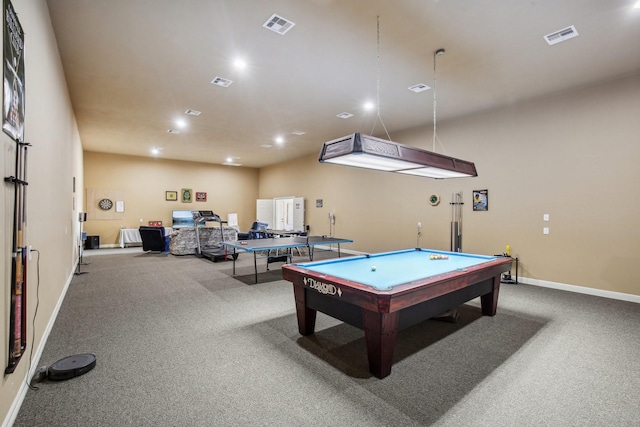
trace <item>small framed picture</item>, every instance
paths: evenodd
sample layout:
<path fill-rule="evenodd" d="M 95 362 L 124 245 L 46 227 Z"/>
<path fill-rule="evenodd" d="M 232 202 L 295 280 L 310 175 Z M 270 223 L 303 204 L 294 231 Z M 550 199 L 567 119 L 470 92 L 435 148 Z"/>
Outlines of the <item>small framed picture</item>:
<path fill-rule="evenodd" d="M 193 200 L 193 190 L 191 189 L 183 189 L 185 188 L 181 189 L 181 199 L 182 203 L 191 203 Z"/>
<path fill-rule="evenodd" d="M 488 190 L 473 190 L 473 211 L 488 211 Z"/>
<path fill-rule="evenodd" d="M 196 192 L 196 199 L 194 199 L 198 202 L 206 202 L 207 200 L 207 193 L 205 192 Z"/>
<path fill-rule="evenodd" d="M 150 221 L 148 222 L 149 226 L 156 227 L 162 227 L 162 221 Z"/>
<path fill-rule="evenodd" d="M 177 201 L 178 199 L 178 192 L 176 191 L 166 191 L 165 193 L 166 201 Z"/>

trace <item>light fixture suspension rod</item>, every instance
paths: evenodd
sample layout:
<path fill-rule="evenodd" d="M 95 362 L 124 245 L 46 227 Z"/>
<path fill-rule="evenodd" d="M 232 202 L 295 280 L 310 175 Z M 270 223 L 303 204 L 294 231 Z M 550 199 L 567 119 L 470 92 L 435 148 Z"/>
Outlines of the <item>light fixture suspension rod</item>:
<path fill-rule="evenodd" d="M 377 50 L 376 76 L 376 107 L 378 118 L 380 115 L 380 18 L 381 17 L 377 16 L 377 37 L 376 46 Z"/>
<path fill-rule="evenodd" d="M 434 51 L 433 58 L 433 132 L 432 151 L 436 151 L 436 54 Z"/>
<path fill-rule="evenodd" d="M 380 18 L 381 17 L 377 16 L 377 40 L 376 44 L 377 48 L 377 53 L 376 76 L 376 119 L 373 126 L 371 133 L 372 134 L 374 133 L 375 125 L 378 120 L 379 120 L 384 130 L 388 140 L 391 140 L 390 136 L 382 119 L 380 113 Z"/>
<path fill-rule="evenodd" d="M 437 109 L 436 96 L 436 57 L 444 54 L 445 50 L 441 48 L 435 51 L 433 55 L 433 130 L 434 128 L 433 135 L 433 146 L 432 151 L 436 152 L 436 124 L 437 120 L 436 113 Z"/>

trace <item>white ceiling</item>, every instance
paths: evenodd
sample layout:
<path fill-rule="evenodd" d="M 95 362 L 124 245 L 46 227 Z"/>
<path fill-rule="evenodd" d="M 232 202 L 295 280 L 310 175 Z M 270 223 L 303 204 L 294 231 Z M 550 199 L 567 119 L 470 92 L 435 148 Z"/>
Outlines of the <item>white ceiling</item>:
<path fill-rule="evenodd" d="M 354 132 L 385 135 L 376 111 L 363 112 L 364 100 L 379 101 L 380 116 L 392 139 L 395 131 L 423 125 L 433 126 L 433 90 L 415 94 L 407 88 L 418 83 L 433 84 L 433 52 L 444 47 L 446 54 L 437 58 L 437 123 L 447 119 L 640 72 L 640 9 L 632 7 L 637 0 L 148 0 L 47 0 L 84 149 L 90 151 L 148 156 L 152 147 L 162 147 L 159 157 L 222 164 L 229 155 L 244 166 L 260 167 L 319 152 L 322 143 Z M 262 27 L 274 12 L 296 24 L 285 36 Z M 580 36 L 552 46 L 546 44 L 543 35 L 574 25 Z M 169 134 L 176 118 L 184 118 L 188 124 L 180 134 Z M 217 76 L 234 81 L 227 89 L 209 83 Z M 249 66 L 243 71 L 235 69 L 232 62 L 241 56 Z M 197 117 L 183 114 L 188 108 L 203 112 Z M 346 120 L 335 116 L 344 111 L 355 115 Z M 278 134 L 286 140 L 280 147 L 273 142 Z M 378 61 L 377 15 L 380 19 Z M 305 131 L 303 136 L 292 135 L 295 130 Z"/>

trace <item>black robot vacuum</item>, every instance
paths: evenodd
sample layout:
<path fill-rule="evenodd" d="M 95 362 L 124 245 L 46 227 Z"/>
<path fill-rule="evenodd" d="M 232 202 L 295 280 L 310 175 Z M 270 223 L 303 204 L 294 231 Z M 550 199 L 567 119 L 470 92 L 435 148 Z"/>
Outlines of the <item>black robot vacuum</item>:
<path fill-rule="evenodd" d="M 66 357 L 55 362 L 48 367 L 47 374 L 47 379 L 55 381 L 67 380 L 84 374 L 93 369 L 96 365 L 96 358 L 94 354 L 78 354 Z"/>

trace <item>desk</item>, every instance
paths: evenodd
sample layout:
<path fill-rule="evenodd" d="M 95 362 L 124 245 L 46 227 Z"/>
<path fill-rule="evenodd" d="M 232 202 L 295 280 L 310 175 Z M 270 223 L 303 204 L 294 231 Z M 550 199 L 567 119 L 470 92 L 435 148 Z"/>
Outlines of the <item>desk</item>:
<path fill-rule="evenodd" d="M 308 236 L 304 237 L 295 237 L 254 239 L 243 241 L 221 242 L 219 244 L 233 250 L 233 255 L 238 251 L 253 252 L 254 260 L 255 282 L 257 283 L 257 252 L 284 249 L 291 249 L 304 247 L 308 247 L 309 259 L 313 261 L 313 255 L 315 246 L 320 245 L 337 245 L 338 249 L 338 257 L 340 257 L 340 245 L 344 243 L 352 243 L 354 240 L 323 236 Z M 271 257 L 267 256 L 267 268 L 270 261 L 269 258 L 277 258 L 279 261 L 285 258 L 291 259 L 291 253 L 286 255 Z M 235 256 L 233 256 L 233 275 L 235 275 Z"/>
<path fill-rule="evenodd" d="M 134 244 L 139 246 L 142 245 L 142 240 L 138 228 L 121 228 L 120 230 L 119 243 L 121 248 L 123 248 L 127 245 L 131 245 Z"/>
<path fill-rule="evenodd" d="M 370 372 L 378 378 L 384 378 L 390 374 L 398 330 L 408 327 L 445 312 L 480 295 L 483 315 L 493 316 L 496 312 L 501 273 L 509 270 L 512 259 L 423 249 L 407 250 L 283 266 L 283 278 L 293 283 L 299 332 L 303 335 L 314 334 L 316 314 L 319 311 L 364 330 L 368 356 Z M 448 259 L 430 259 L 430 255 L 447 255 Z"/>

